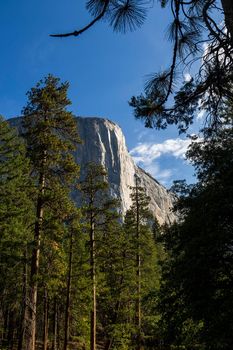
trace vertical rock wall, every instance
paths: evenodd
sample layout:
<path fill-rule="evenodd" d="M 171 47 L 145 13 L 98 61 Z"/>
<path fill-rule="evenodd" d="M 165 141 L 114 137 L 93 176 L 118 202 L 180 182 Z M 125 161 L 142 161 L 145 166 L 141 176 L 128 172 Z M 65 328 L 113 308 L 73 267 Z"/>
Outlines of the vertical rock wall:
<path fill-rule="evenodd" d="M 174 197 L 167 189 L 160 184 L 142 169 L 136 166 L 126 147 L 125 138 L 120 127 L 114 123 L 107 119 L 92 117 L 85 118 L 81 117 L 77 117 L 77 126 L 80 137 L 83 142 L 78 148 L 75 154 L 76 161 L 81 167 L 81 179 L 85 174 L 85 165 L 89 162 L 94 162 L 102 164 L 106 169 L 108 173 L 108 179 L 110 186 L 110 192 L 111 196 L 120 199 L 122 215 L 124 215 L 131 204 L 130 193 L 130 187 L 135 185 L 134 179 L 136 173 L 139 176 L 141 184 L 146 190 L 151 199 L 150 208 L 153 213 L 161 224 L 165 222 L 169 223 L 173 221 L 175 217 L 171 210 L 173 205 Z M 9 123 L 14 126 L 21 132 L 21 118 L 14 118 L 9 120 Z M 74 192 L 74 198 L 78 203 L 80 200 L 78 194 Z"/>

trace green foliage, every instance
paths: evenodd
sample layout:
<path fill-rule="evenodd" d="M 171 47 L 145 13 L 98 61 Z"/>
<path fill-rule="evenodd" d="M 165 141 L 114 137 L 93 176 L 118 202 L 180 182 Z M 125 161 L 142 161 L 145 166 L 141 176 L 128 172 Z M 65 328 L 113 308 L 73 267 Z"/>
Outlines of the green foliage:
<path fill-rule="evenodd" d="M 9 319 L 11 329 L 6 335 L 7 329 L 3 329 L 3 338 L 8 338 L 8 345 L 10 346 L 12 334 L 16 329 L 16 319 L 21 314 L 23 287 L 22 283 L 25 265 L 27 264 L 27 251 L 30 246 L 31 237 L 29 228 L 33 221 L 33 206 L 29 197 L 32 193 L 31 189 L 30 172 L 29 163 L 25 156 L 25 147 L 23 142 L 17 135 L 15 130 L 11 128 L 5 120 L 0 116 L 0 219 L 0 311 L 3 316 L 0 322 L 4 319 L 4 322 Z"/>
<path fill-rule="evenodd" d="M 27 154 L 31 161 L 33 169 L 33 176 L 37 176 L 42 170 L 46 177 L 48 187 L 50 182 L 54 185 L 59 184 L 63 186 L 71 180 L 78 171 L 78 167 L 73 158 L 70 152 L 75 150 L 80 140 L 78 136 L 76 124 L 74 117 L 71 112 L 67 111 L 67 108 L 71 103 L 67 97 L 68 83 L 60 83 L 59 79 L 49 75 L 45 79 L 41 81 L 27 93 L 28 99 L 27 105 L 23 110 L 24 119 L 23 126 L 25 131 L 24 136 L 27 141 Z M 46 156 L 46 165 L 44 164 Z"/>
<path fill-rule="evenodd" d="M 82 230 L 84 235 L 88 236 L 87 241 L 89 268 L 89 282 L 88 287 L 92 294 L 89 294 L 89 313 L 92 309 L 93 314 L 97 312 L 98 322 L 97 336 L 99 335 L 101 327 L 100 322 L 99 312 L 91 306 L 95 297 L 97 300 L 97 306 L 101 295 L 106 288 L 104 281 L 105 279 L 105 266 L 107 262 L 105 252 L 105 245 L 109 235 L 111 235 L 111 228 L 118 217 L 116 212 L 117 206 L 117 201 L 109 198 L 108 189 L 109 186 L 106 180 L 106 172 L 102 165 L 92 163 L 86 164 L 86 175 L 79 185 L 82 195 L 82 218 L 83 226 Z M 96 298 L 94 295 L 94 289 L 96 289 Z M 89 327 L 93 327 L 92 322 Z M 94 328 L 91 332 L 95 332 Z"/>
<path fill-rule="evenodd" d="M 77 347 L 89 347 L 91 322 L 90 313 L 93 309 L 93 284 L 96 288 L 97 338 L 98 346 L 113 349 L 131 350 L 138 346 L 139 327 L 137 322 L 136 305 L 138 301 L 138 278 L 137 255 L 141 258 L 140 297 L 142 320 L 140 328 L 140 341 L 147 348 L 151 348 L 153 343 L 158 344 L 161 334 L 158 325 L 160 317 L 158 313 L 158 290 L 160 286 L 160 273 L 159 260 L 163 258 L 163 250 L 160 243 L 161 229 L 157 221 L 153 219 L 148 208 L 149 198 L 139 184 L 132 189 L 132 204 L 123 224 L 119 217 L 118 201 L 110 197 L 106 170 L 100 165 L 93 163 L 87 165 L 85 177 L 77 184 L 79 169 L 71 153 L 80 141 L 77 135 L 76 124 L 71 113 L 66 110 L 69 102 L 66 96 L 68 85 L 49 75 L 28 92 L 29 101 L 24 109 L 23 130 L 24 141 L 20 139 L 4 120 L 0 119 L 0 189 L 2 195 L 0 201 L 0 293 L 0 324 L 3 340 L 0 346 L 10 348 L 14 342 L 18 342 L 18 348 L 22 350 L 27 347 L 26 341 L 29 337 L 31 321 L 30 312 L 34 309 L 37 321 L 36 328 L 37 340 L 45 346 L 47 333 L 49 348 L 56 342 L 62 344 L 66 335 L 68 314 L 68 346 L 72 343 Z M 77 186 L 82 194 L 81 208 L 77 209 L 70 197 L 71 191 Z M 36 307 L 32 297 L 34 289 L 37 295 Z"/>
<path fill-rule="evenodd" d="M 30 183 L 29 178 L 29 163 L 25 156 L 25 147 L 23 142 L 17 135 L 15 130 L 10 128 L 7 122 L 0 116 L 0 190 L 1 194 L 0 211 L 0 218 L 1 232 L 2 234 L 9 229 L 10 225 L 13 229 L 12 221 L 14 220 L 23 225 L 25 224 L 24 216 L 30 206 L 30 202 L 27 197 Z"/>
<path fill-rule="evenodd" d="M 131 242 L 127 234 L 120 224 L 112 220 L 105 225 L 104 226 L 104 236 L 101 242 L 99 261 L 103 275 L 104 273 L 103 284 L 99 297 L 98 306 L 99 304 L 99 316 L 101 324 L 103 328 L 103 337 L 111 343 L 113 348 L 128 349 L 131 343 L 131 335 L 135 328 L 133 322 L 134 315 L 133 302 L 135 286 L 135 270 L 134 261 L 132 255 L 132 249 Z"/>
<path fill-rule="evenodd" d="M 164 237 L 166 247 L 169 254 L 169 258 L 163 268 L 163 283 L 161 291 L 161 306 L 168 342 L 174 344 L 195 344 L 205 349 L 230 349 L 232 342 L 233 326 L 231 318 L 232 300 L 231 296 L 232 292 L 232 229 L 233 225 L 232 198 L 233 193 L 232 180 L 232 153 L 233 149 L 232 136 L 232 127 L 226 125 L 208 139 L 193 144 L 188 153 L 189 157 L 196 167 L 199 182 L 191 187 L 180 198 L 177 204 L 177 208 L 182 214 L 182 220 L 168 229 Z"/>
<path fill-rule="evenodd" d="M 34 238 L 31 261 L 30 288 L 33 292 L 29 294 L 29 300 L 26 309 L 28 323 L 27 332 L 27 347 L 34 349 L 33 345 L 35 337 L 36 320 L 34 316 L 38 307 L 39 312 L 47 313 L 46 308 L 48 298 L 57 298 L 58 289 L 64 287 L 62 280 L 65 274 L 66 254 L 61 238 L 66 234 L 66 221 L 75 211 L 74 203 L 70 200 L 70 193 L 75 184 L 79 171 L 79 167 L 76 163 L 72 154 L 80 142 L 74 117 L 67 109 L 71 103 L 67 96 L 68 83 L 61 83 L 58 78 L 49 75 L 28 92 L 28 102 L 23 111 L 23 132 L 27 145 L 27 155 L 30 160 L 32 179 L 34 181 L 36 210 L 34 228 Z M 37 293 L 42 291 L 46 294 L 43 309 L 41 304 L 37 302 Z M 46 321 L 44 321 L 44 329 L 37 334 L 46 333 Z M 60 276 L 58 269 L 61 269 Z"/>
<path fill-rule="evenodd" d="M 158 322 L 159 318 L 157 303 L 157 298 L 160 282 L 160 270 L 158 266 L 160 251 L 159 243 L 156 245 L 155 236 L 160 230 L 158 222 L 152 222 L 152 215 L 148 207 L 150 198 L 147 196 L 144 188 L 140 186 L 138 176 L 135 179 L 136 184 L 131 189 L 131 194 L 132 204 L 126 215 L 124 227 L 130 248 L 129 258 L 131 262 L 131 286 L 129 283 L 132 308 L 133 317 L 130 322 L 134 326 L 131 330 L 131 346 L 139 347 L 138 343 L 142 343 L 150 348 L 150 344 L 158 342 L 159 336 Z M 131 293 L 133 289 L 135 292 Z"/>

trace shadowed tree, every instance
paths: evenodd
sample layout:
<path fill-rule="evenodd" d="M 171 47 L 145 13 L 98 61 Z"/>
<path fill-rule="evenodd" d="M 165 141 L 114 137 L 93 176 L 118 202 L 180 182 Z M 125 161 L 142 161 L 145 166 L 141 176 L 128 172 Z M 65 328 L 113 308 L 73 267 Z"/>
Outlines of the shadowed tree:
<path fill-rule="evenodd" d="M 168 255 L 163 271 L 163 280 L 161 292 L 161 309 L 165 332 L 165 338 L 168 344 L 218 350 L 222 349 L 227 350 L 232 348 L 233 336 L 233 324 L 231 314 L 233 301 L 232 297 L 233 287 L 233 257 L 232 253 L 233 231 L 233 210 L 232 199 L 233 188 L 232 183 L 233 161 L 232 152 L 233 148 L 232 109 L 229 109 L 225 118 L 222 117 L 226 124 L 214 135 L 199 142 L 193 143 L 187 154 L 189 160 L 193 162 L 197 173 L 198 182 L 191 186 L 187 186 L 182 182 L 176 183 L 174 187 L 180 195 L 176 206 L 180 216 L 180 221 L 167 229 L 163 237 Z"/>

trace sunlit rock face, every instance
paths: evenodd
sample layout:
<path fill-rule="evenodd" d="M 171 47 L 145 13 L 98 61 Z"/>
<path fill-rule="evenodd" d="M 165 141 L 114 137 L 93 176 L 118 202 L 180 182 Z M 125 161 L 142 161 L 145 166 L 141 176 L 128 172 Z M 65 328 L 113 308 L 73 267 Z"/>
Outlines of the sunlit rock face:
<path fill-rule="evenodd" d="M 171 210 L 174 200 L 174 195 L 171 193 L 151 176 L 137 166 L 135 164 L 127 149 L 126 145 L 125 138 L 120 127 L 108 119 L 87 117 L 89 118 L 77 117 L 77 126 L 80 137 L 83 142 L 78 148 L 74 155 L 77 162 L 81 167 L 81 179 L 85 174 L 85 165 L 89 162 L 95 162 L 103 165 L 107 171 L 110 188 L 110 193 L 112 197 L 119 198 L 121 211 L 123 216 L 131 205 L 130 192 L 130 186 L 135 186 L 135 174 L 137 174 L 140 180 L 140 186 L 144 187 L 151 200 L 150 204 L 150 208 L 153 214 L 158 220 L 160 224 L 167 223 L 171 223 L 175 218 Z M 10 120 L 10 124 L 17 127 L 20 133 L 21 118 L 15 118 Z M 78 193 L 74 193 L 74 197 L 78 204 L 80 200 Z"/>
<path fill-rule="evenodd" d="M 172 205 L 175 197 L 166 189 L 148 174 L 140 168 L 136 166 L 126 147 L 125 138 L 120 127 L 109 120 L 100 118 L 83 118 L 77 117 L 78 130 L 83 143 L 78 149 L 75 155 L 76 160 L 81 166 L 81 177 L 85 170 L 83 166 L 85 163 L 93 161 L 101 164 L 107 169 L 111 195 L 120 199 L 122 215 L 124 215 L 131 205 L 130 192 L 130 186 L 135 186 L 135 173 L 139 176 L 141 186 L 145 187 L 147 193 L 151 199 L 150 208 L 160 223 L 169 223 L 174 220 L 174 216 L 171 212 Z"/>

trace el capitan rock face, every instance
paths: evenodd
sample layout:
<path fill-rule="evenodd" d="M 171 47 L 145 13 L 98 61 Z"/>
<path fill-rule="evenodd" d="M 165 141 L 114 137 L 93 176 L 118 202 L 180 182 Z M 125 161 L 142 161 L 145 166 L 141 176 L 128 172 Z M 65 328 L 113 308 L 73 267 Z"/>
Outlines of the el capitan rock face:
<path fill-rule="evenodd" d="M 107 119 L 92 117 L 85 118 L 81 117 L 76 117 L 79 135 L 84 144 L 79 145 L 75 155 L 76 162 L 81 165 L 81 177 L 84 177 L 85 165 L 89 162 L 94 162 L 102 164 L 106 169 L 108 173 L 108 179 L 110 186 L 110 195 L 120 199 L 122 215 L 124 215 L 131 204 L 130 195 L 130 186 L 134 186 L 135 173 L 139 176 L 141 186 L 146 188 L 146 192 L 151 197 L 150 209 L 154 215 L 158 220 L 160 224 L 172 222 L 176 218 L 171 211 L 175 196 L 142 169 L 136 166 L 126 147 L 125 138 L 120 127 L 116 124 Z M 20 134 L 21 122 L 21 118 L 14 118 L 9 121 L 11 125 L 17 127 Z M 78 195 L 74 194 L 76 201 L 79 201 Z"/>

